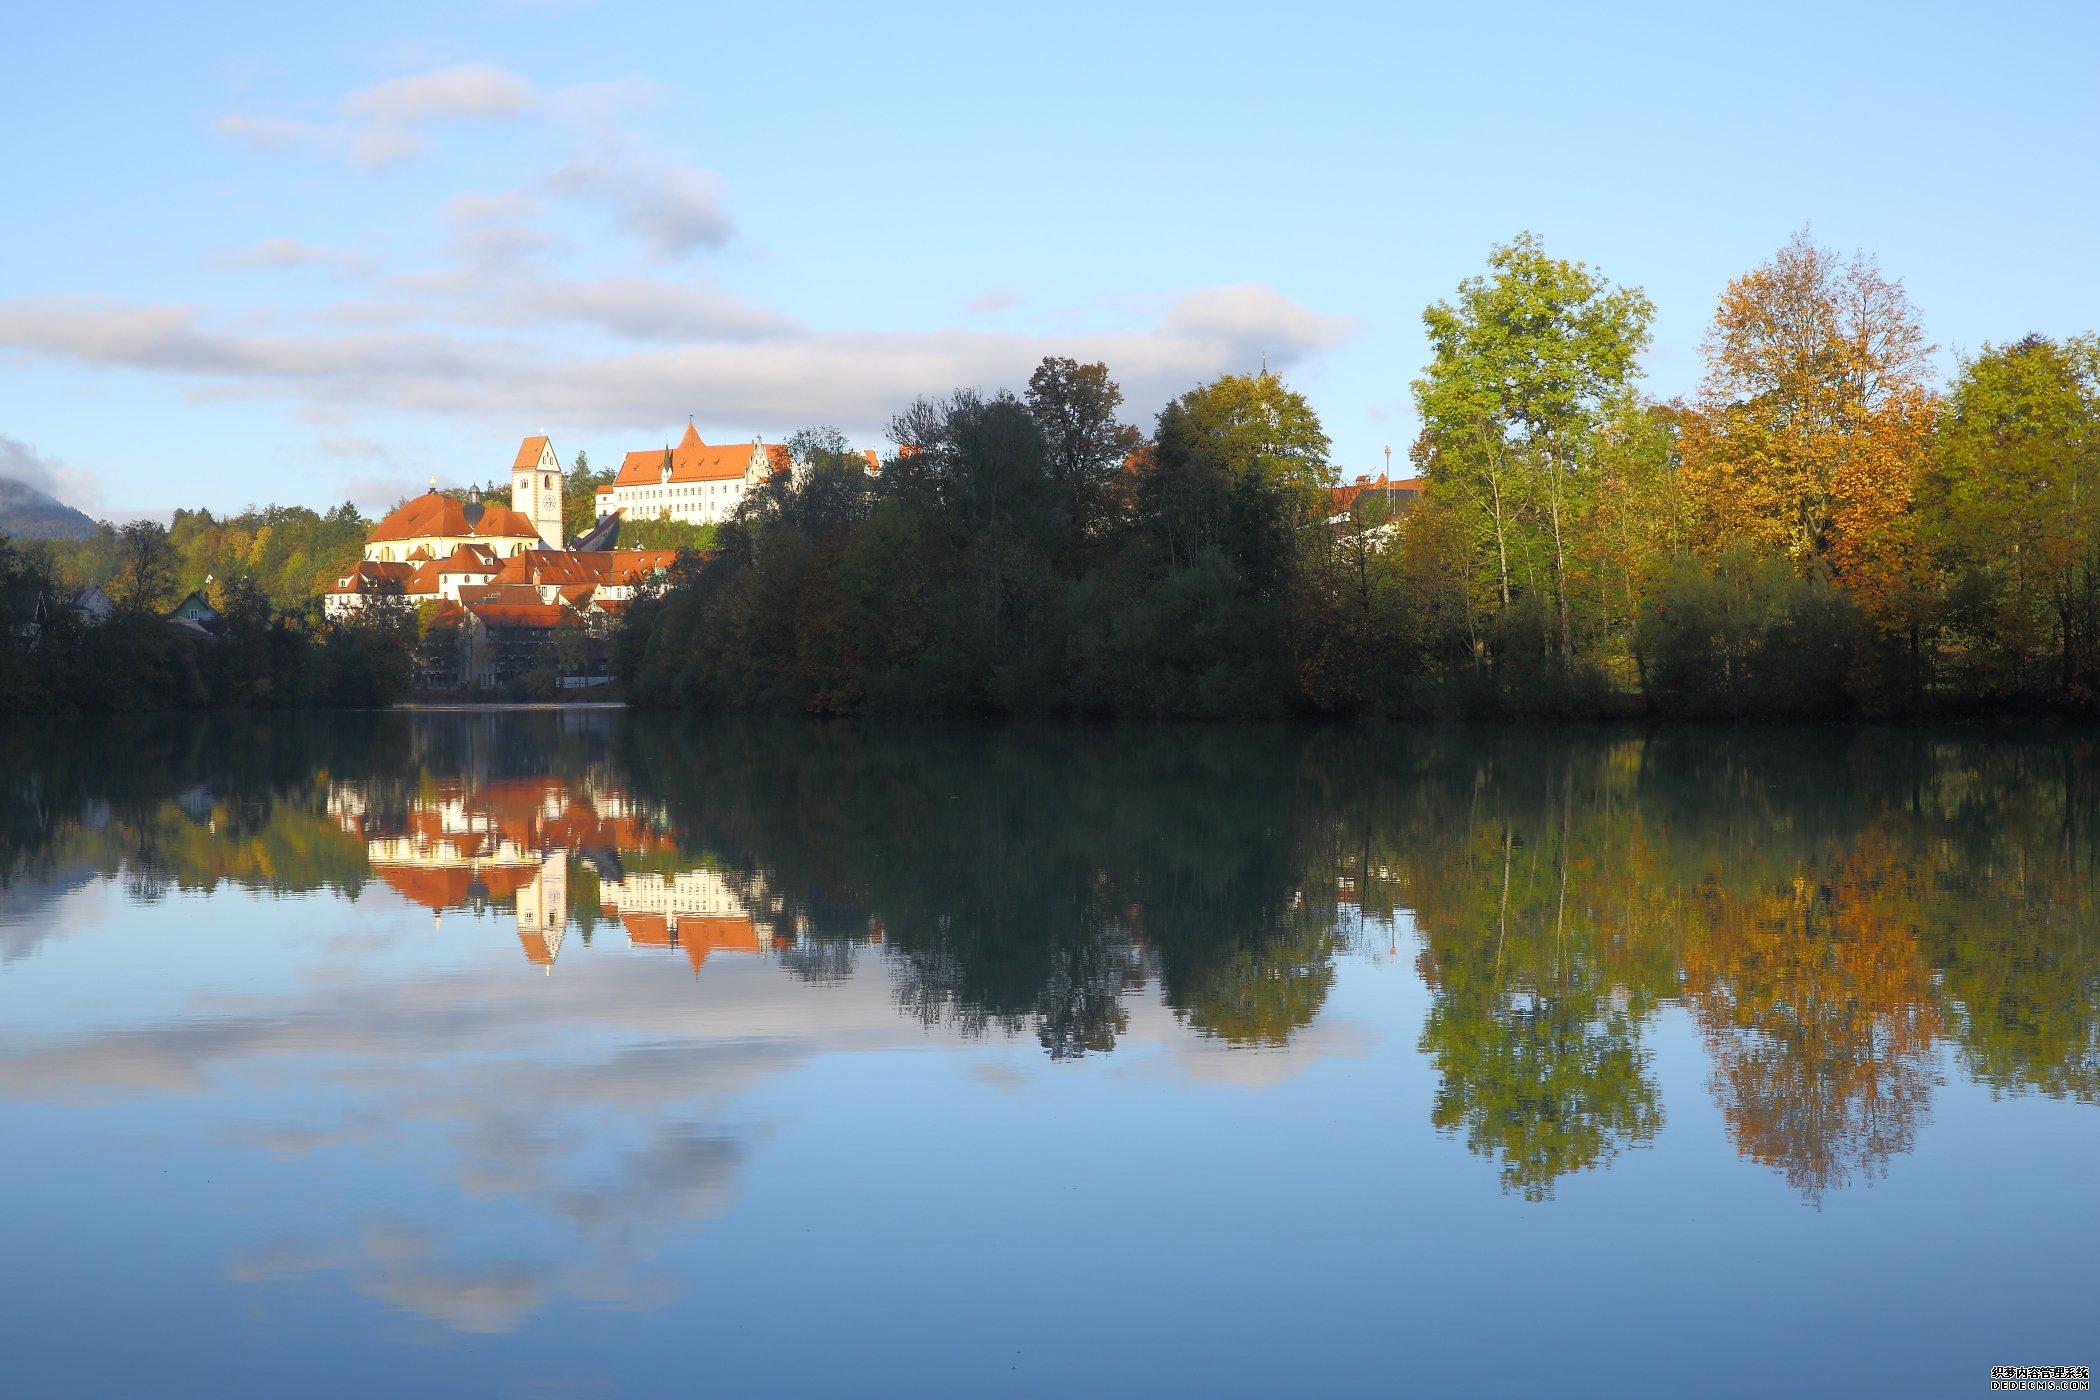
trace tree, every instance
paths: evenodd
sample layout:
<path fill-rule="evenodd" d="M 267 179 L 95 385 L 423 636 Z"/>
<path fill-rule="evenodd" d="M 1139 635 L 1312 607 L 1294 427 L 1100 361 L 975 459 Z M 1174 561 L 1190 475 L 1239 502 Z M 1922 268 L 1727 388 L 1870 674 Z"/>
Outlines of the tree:
<path fill-rule="evenodd" d="M 171 602 L 175 581 L 176 560 L 167 528 L 153 521 L 135 521 L 122 526 L 117 535 L 116 567 L 107 591 L 113 603 L 129 612 L 155 611 Z"/>
<path fill-rule="evenodd" d="M 1106 527 L 1112 499 L 1110 486 L 1126 460 L 1143 439 L 1136 429 L 1118 421 L 1123 394 L 1102 363 L 1081 364 L 1068 357 L 1046 357 L 1031 375 L 1025 400 L 1044 437 L 1051 474 L 1064 487 L 1071 524 L 1081 538 L 1096 535 Z"/>
<path fill-rule="evenodd" d="M 564 476 L 562 528 L 566 539 L 578 539 L 595 525 L 597 518 L 596 492 L 599 486 L 612 484 L 616 473 L 611 470 L 597 471 L 592 469 L 586 452 L 579 450 L 570 469 Z"/>
<path fill-rule="evenodd" d="M 1568 598 L 1569 536 L 1581 505 L 1581 477 L 1592 462 L 1593 438 L 1609 404 L 1637 375 L 1636 357 L 1648 342 L 1654 306 L 1638 287 L 1615 287 L 1583 264 L 1550 258 L 1536 236 L 1526 233 L 1491 251 L 1488 274 L 1463 280 L 1457 303 L 1438 302 L 1423 312 L 1433 359 L 1412 386 L 1434 472 L 1452 477 L 1451 488 L 1472 499 L 1491 525 L 1499 600 L 1508 609 L 1515 589 L 1512 535 L 1527 508 L 1542 517 L 1550 561 L 1550 606 L 1560 660 L 1565 664 L 1575 647 Z"/>
<path fill-rule="evenodd" d="M 1920 511 L 1931 532 L 1932 558 L 1951 580 L 1953 624 L 1961 634 L 1973 691 L 2007 693 L 2052 688 L 2062 695 L 2079 682 L 2100 679 L 2094 644 L 2100 640 L 2100 444 L 2100 336 L 2058 342 L 2032 335 L 2006 348 L 1991 347 L 1963 364 L 1941 408 L 1928 470 L 1920 486 Z M 2055 665 L 2047 682 L 2028 674 L 2031 659 L 2054 651 Z"/>
<path fill-rule="evenodd" d="M 1180 397 L 1163 409 L 1138 490 L 1138 511 L 1174 566 L 1188 566 L 1209 551 L 1231 560 L 1250 584 L 1260 587 L 1279 579 L 1291 553 L 1292 533 L 1324 518 L 1322 488 L 1332 483 L 1328 437 L 1306 399 L 1267 371 L 1256 376 L 1227 375 Z"/>
<path fill-rule="evenodd" d="M 1906 506 L 1924 422 L 1932 407 L 1923 383 L 1932 350 L 1903 289 L 1863 253 L 1843 262 L 1802 230 L 1770 262 L 1733 281 L 1723 293 L 1702 349 L 1707 364 L 1695 411 L 1684 418 L 1684 477 L 1710 538 L 1768 547 L 1800 562 L 1842 560 L 1857 573 L 1874 569 L 1860 550 Z"/>

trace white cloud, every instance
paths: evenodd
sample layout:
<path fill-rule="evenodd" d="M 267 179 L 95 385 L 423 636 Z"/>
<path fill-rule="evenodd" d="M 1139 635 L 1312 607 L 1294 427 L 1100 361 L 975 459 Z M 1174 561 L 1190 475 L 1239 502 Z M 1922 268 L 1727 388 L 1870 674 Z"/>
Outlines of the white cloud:
<path fill-rule="evenodd" d="M 1175 302 L 1162 320 L 1162 329 L 1171 333 L 1207 338 L 1244 347 L 1257 346 L 1267 338 L 1278 337 L 1291 350 L 1335 348 L 1358 335 L 1363 327 L 1358 317 L 1321 314 L 1294 301 L 1267 284 L 1241 283 L 1195 291 Z"/>
<path fill-rule="evenodd" d="M 212 266 L 232 270 L 284 270 L 306 268 L 321 268 L 343 273 L 369 272 L 375 264 L 370 257 L 345 250 L 307 243 L 287 235 L 267 238 L 239 247 L 216 249 L 209 256 Z"/>
<path fill-rule="evenodd" d="M 326 147 L 337 138 L 330 127 L 302 120 L 268 117 L 236 112 L 221 115 L 214 124 L 214 129 L 223 139 L 259 154 L 281 156 L 302 153 Z"/>
<path fill-rule="evenodd" d="M 173 375 L 229 395 L 277 398 L 304 405 L 426 414 L 506 433 L 519 421 L 640 430 L 655 428 L 698 399 L 719 420 L 778 434 L 821 420 L 868 434 L 916 396 L 960 386 L 1019 386 L 1041 356 L 1055 354 L 1107 362 L 1139 413 L 1220 372 L 1250 370 L 1262 355 L 1280 369 L 1342 343 L 1354 332 L 1350 318 L 1321 315 L 1270 288 L 1248 285 L 1192 291 L 1148 328 L 1034 335 L 959 329 L 895 332 L 814 329 L 723 293 L 633 278 L 591 283 L 547 282 L 467 301 L 428 330 L 402 326 L 335 332 L 323 327 L 272 335 L 217 329 L 195 306 L 58 298 L 0 300 L 0 346 L 82 363 Z M 580 346 L 533 330 L 581 321 L 615 336 L 611 346 Z"/>
<path fill-rule="evenodd" d="M 224 114 L 213 124 L 220 137 L 257 153 L 274 156 L 324 154 L 363 168 L 383 168 L 418 158 L 431 149 L 425 128 L 460 121 L 508 122 L 535 118 L 598 125 L 617 113 L 631 112 L 652 102 L 655 86 L 636 78 L 591 83 L 547 93 L 516 72 L 486 61 L 471 61 L 390 78 L 346 94 L 335 104 L 336 120 L 324 121 L 236 111 Z"/>
<path fill-rule="evenodd" d="M 515 72 L 484 62 L 466 62 L 427 72 L 392 78 L 347 95 L 340 105 L 349 116 L 385 125 L 406 126 L 470 118 L 505 120 L 526 115 L 540 106 L 541 97 L 531 82 Z"/>
<path fill-rule="evenodd" d="M 545 181 L 549 191 L 609 210 L 617 224 L 660 258 L 676 258 L 698 250 L 724 247 L 735 230 L 724 203 L 723 180 L 714 172 L 615 146 L 576 153 Z"/>
<path fill-rule="evenodd" d="M 994 289 L 967 300 L 961 308 L 964 315 L 974 317 L 988 316 L 1020 306 L 1024 300 L 1018 294 L 1004 289 Z"/>

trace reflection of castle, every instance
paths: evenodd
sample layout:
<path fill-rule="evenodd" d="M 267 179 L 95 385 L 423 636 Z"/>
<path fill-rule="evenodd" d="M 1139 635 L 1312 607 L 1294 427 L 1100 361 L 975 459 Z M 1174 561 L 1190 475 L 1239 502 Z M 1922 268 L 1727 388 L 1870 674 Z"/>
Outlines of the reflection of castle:
<path fill-rule="evenodd" d="M 439 914 L 446 909 L 478 904 L 512 904 L 520 943 L 529 961 L 551 969 L 568 929 L 572 853 L 662 848 L 669 843 L 615 797 L 599 801 L 573 792 L 560 779 L 505 779 L 476 786 L 456 784 L 417 794 L 403 810 L 390 810 L 351 785 L 332 788 L 328 809 L 344 829 L 364 838 L 372 871 L 403 896 Z"/>
<path fill-rule="evenodd" d="M 712 951 L 758 952 L 771 950 L 775 936 L 771 923 L 755 917 L 745 899 L 730 889 L 717 870 L 701 868 L 671 874 L 635 873 L 616 881 L 600 880 L 601 904 L 607 913 L 617 913 L 634 946 L 683 948 L 696 973 Z M 754 875 L 750 897 L 755 902 L 762 899 L 763 883 Z"/>
<path fill-rule="evenodd" d="M 806 929 L 782 929 L 763 878 L 755 874 L 734 883 L 711 864 L 667 870 L 657 868 L 675 848 L 660 826 L 619 793 L 575 790 L 563 780 L 552 777 L 449 784 L 420 792 L 396 807 L 348 783 L 331 787 L 327 810 L 343 829 L 363 839 L 372 872 L 406 898 L 439 914 L 449 908 L 511 904 L 521 947 L 530 963 L 552 970 L 572 920 L 573 862 L 596 880 L 598 913 L 620 920 L 632 947 L 683 949 L 696 973 L 712 952 L 765 953 L 795 943 Z"/>

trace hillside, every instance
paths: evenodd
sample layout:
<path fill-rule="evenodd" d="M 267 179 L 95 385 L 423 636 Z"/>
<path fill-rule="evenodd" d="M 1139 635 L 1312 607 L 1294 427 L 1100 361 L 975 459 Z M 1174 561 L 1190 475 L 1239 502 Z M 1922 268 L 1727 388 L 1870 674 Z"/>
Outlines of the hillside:
<path fill-rule="evenodd" d="M 22 482 L 0 478 L 0 534 L 14 538 L 79 540 L 87 538 L 96 529 L 96 522 L 83 513 Z"/>

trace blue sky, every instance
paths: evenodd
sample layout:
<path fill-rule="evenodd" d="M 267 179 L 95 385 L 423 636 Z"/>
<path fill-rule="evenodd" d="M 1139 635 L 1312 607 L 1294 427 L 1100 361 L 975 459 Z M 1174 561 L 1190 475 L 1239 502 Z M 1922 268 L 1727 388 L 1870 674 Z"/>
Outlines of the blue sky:
<path fill-rule="evenodd" d="M 0 56 L 0 162 L 17 197 L 0 228 L 0 466 L 102 515 L 274 501 L 382 507 L 424 481 L 495 477 L 532 431 L 601 462 L 676 434 L 690 413 L 712 441 L 833 422 L 867 444 L 915 393 L 1017 384 L 1045 352 L 1107 358 L 1143 425 L 1170 394 L 1267 354 L 1322 412 L 1344 475 L 1403 459 L 1414 428 L 1406 387 L 1425 357 L 1419 315 L 1519 229 L 1650 293 L 1660 307 L 1647 383 L 1663 396 L 1694 386 L 1699 338 L 1720 288 L 1807 223 L 1825 244 L 1870 250 L 1907 286 L 1948 357 L 1988 341 L 2100 329 L 2097 251 L 2100 9 L 2089 5 L 1954 6 L 1186 6 L 460 5 L 31 8 L 14 18 Z"/>

